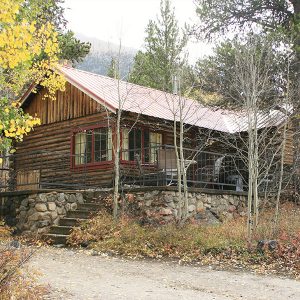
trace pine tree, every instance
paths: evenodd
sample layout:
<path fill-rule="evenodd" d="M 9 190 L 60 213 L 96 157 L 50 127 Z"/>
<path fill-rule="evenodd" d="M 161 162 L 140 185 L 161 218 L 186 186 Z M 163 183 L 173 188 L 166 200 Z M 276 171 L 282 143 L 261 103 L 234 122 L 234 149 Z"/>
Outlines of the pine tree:
<path fill-rule="evenodd" d="M 174 8 L 171 8 L 171 4 L 170 0 L 162 0 L 160 6 L 160 15 L 156 21 L 151 20 L 148 24 L 146 30 L 145 47 L 145 51 L 140 51 L 136 54 L 132 71 L 129 78 L 131 82 L 154 88 L 169 92 L 172 92 L 172 77 L 186 66 L 186 56 L 184 50 L 187 44 L 187 35 L 183 32 L 181 33 L 177 21 L 175 17 Z"/>

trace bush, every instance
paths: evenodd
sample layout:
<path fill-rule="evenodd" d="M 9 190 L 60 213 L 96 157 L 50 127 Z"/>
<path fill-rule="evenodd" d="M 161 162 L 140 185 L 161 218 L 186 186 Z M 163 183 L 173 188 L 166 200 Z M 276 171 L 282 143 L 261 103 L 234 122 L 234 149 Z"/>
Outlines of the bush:
<path fill-rule="evenodd" d="M 34 273 L 23 266 L 33 253 L 25 247 L 20 248 L 20 243 L 16 240 L 11 242 L 11 235 L 12 229 L 2 224 L 0 226 L 0 300 L 19 299 L 43 299 L 43 296 L 48 293 L 44 286 L 38 285 L 36 282 L 36 277 Z"/>
<path fill-rule="evenodd" d="M 149 226 L 142 226 L 135 220 L 124 216 L 116 223 L 108 213 L 102 212 L 93 218 L 74 229 L 69 238 L 68 243 L 74 246 L 86 245 L 100 252 L 106 252 L 133 257 L 166 258 L 178 259 L 189 262 L 195 261 L 202 263 L 222 264 L 228 266 L 242 266 L 264 272 L 268 270 L 284 271 L 294 275 L 300 274 L 299 260 L 300 242 L 300 219 L 299 208 L 287 205 L 282 208 L 279 230 L 275 237 L 273 233 L 273 211 L 268 211 L 261 215 L 261 222 L 255 236 L 256 241 L 277 238 L 277 247 L 272 251 L 258 251 L 255 242 L 250 249 L 246 242 L 246 218 L 241 218 L 229 221 L 222 224 L 211 226 L 199 226 L 191 222 L 182 227 L 171 224 L 159 227 Z"/>

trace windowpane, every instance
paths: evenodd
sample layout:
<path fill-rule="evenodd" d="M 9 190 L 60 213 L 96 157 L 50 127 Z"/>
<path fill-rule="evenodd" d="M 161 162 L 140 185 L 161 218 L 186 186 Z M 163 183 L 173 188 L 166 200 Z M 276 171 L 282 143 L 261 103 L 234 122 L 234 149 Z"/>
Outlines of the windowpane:
<path fill-rule="evenodd" d="M 109 129 L 105 128 L 94 129 L 94 138 L 95 142 L 94 147 L 94 161 L 96 162 L 105 161 L 109 160 L 108 149 L 108 130 Z"/>
<path fill-rule="evenodd" d="M 129 133 L 129 160 L 134 161 L 137 154 L 141 157 L 142 139 L 142 134 L 140 129 L 132 129 Z"/>
<path fill-rule="evenodd" d="M 150 135 L 150 162 L 155 163 L 156 163 L 158 158 L 157 153 L 158 149 L 162 144 L 162 134 L 160 133 L 151 132 Z"/>
<path fill-rule="evenodd" d="M 84 132 L 82 133 L 77 133 L 75 136 L 75 165 L 77 165 L 84 164 L 85 160 L 84 158 L 85 158 L 86 140 L 86 133 Z"/>
<path fill-rule="evenodd" d="M 86 134 L 86 149 L 85 160 L 86 158 L 85 162 L 87 163 L 91 163 L 92 161 L 92 146 L 93 148 L 92 141 L 93 132 L 92 130 L 88 130 Z"/>
<path fill-rule="evenodd" d="M 150 131 L 146 130 L 144 132 L 144 162 L 149 162 L 150 154 L 150 148 L 149 150 L 150 142 L 150 137 L 149 132 Z"/>
<path fill-rule="evenodd" d="M 111 129 L 105 128 L 97 128 L 95 129 L 89 130 L 85 132 L 75 134 L 74 145 L 75 143 L 75 165 L 112 160 L 112 140 Z"/>

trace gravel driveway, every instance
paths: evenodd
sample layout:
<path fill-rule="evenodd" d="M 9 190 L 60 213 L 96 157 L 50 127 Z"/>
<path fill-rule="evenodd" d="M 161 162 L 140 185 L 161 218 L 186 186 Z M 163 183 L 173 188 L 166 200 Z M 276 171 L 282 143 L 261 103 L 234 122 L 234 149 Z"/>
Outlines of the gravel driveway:
<path fill-rule="evenodd" d="M 161 299 L 165 300 L 174 299 L 194 299 L 209 300 L 238 299 L 273 300 L 300 299 L 300 282 L 288 279 L 266 276 L 258 276 L 247 273 L 236 272 L 217 271 L 204 267 L 181 266 L 174 263 L 133 260 L 99 256 L 91 256 L 88 251 L 77 251 L 66 249 L 40 248 L 29 263 L 35 270 L 39 270 L 42 274 L 39 281 L 50 285 L 52 292 L 48 299 Z"/>

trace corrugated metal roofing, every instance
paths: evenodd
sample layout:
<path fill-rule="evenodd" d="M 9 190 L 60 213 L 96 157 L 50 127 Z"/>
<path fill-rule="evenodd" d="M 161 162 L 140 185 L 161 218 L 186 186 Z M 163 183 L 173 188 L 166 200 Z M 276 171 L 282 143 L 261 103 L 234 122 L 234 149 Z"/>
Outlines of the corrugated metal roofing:
<path fill-rule="evenodd" d="M 183 104 L 183 109 L 182 118 L 186 124 L 193 125 L 204 128 L 225 132 L 233 133 L 247 130 L 247 115 L 242 113 L 234 113 L 230 111 L 221 109 L 216 109 L 209 107 L 205 107 L 198 102 L 194 100 L 179 97 L 179 96 L 153 89 L 99 75 L 69 67 L 63 66 L 60 69 L 68 81 L 90 96 L 96 101 L 104 105 L 111 111 L 116 112 L 119 108 L 125 111 L 131 112 L 173 121 L 175 117 L 176 121 L 180 121 L 179 112 L 180 103 Z M 283 114 L 278 111 L 272 111 L 269 115 L 263 114 L 259 119 L 260 127 L 275 125 L 282 121 Z"/>

